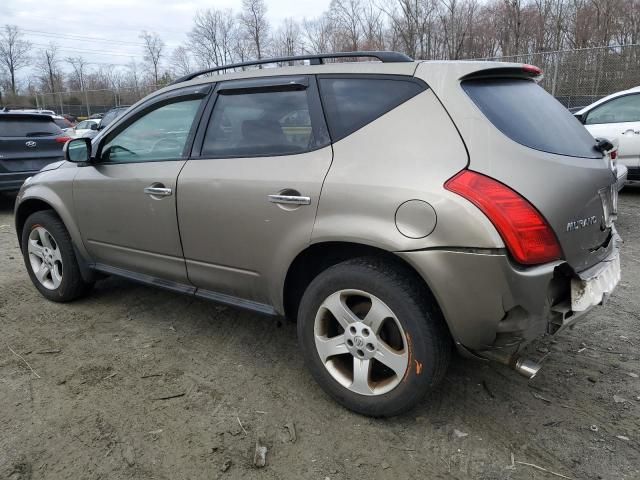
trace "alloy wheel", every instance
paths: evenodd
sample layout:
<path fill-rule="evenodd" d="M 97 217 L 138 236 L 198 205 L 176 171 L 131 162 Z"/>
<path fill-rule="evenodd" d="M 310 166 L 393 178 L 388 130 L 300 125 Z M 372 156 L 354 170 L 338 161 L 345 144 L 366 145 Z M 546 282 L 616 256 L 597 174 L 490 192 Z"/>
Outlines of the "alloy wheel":
<path fill-rule="evenodd" d="M 340 290 L 327 297 L 318 310 L 314 323 L 314 332 L 316 351 L 322 363 L 334 379 L 346 388 L 356 393 L 364 395 L 380 395 L 391 391 L 401 382 L 407 370 L 409 361 L 409 351 L 406 335 L 399 320 L 390 308 L 376 296 L 360 290 Z"/>
<path fill-rule="evenodd" d="M 43 226 L 36 226 L 31 231 L 29 235 L 28 246 L 28 251 L 29 261 L 34 274 L 38 281 L 46 288 L 50 290 L 54 290 L 58 288 L 62 282 L 63 270 L 63 264 L 61 252 L 57 243 L 51 234 Z"/>

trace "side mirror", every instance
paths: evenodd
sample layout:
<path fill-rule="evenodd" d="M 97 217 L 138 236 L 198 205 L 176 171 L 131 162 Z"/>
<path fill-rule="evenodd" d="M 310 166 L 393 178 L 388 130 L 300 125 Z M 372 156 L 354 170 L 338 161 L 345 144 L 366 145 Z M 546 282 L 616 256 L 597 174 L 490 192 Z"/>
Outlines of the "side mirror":
<path fill-rule="evenodd" d="M 98 130 L 98 125 L 95 123 L 91 123 L 90 125 L 90 129 L 93 130 Z"/>
<path fill-rule="evenodd" d="M 91 158 L 91 139 L 87 138 L 75 138 L 66 142 L 63 148 L 63 153 L 65 160 L 75 163 L 89 162 Z"/>
<path fill-rule="evenodd" d="M 583 124 L 585 123 L 586 119 L 587 113 L 583 114 L 574 114 L 574 115 L 579 122 Z"/>

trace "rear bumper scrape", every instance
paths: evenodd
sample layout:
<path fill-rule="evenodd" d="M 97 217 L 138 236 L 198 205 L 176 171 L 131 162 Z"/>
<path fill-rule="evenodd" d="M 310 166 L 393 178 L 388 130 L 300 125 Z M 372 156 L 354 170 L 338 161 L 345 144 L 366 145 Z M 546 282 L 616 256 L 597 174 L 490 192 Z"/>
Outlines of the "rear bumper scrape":
<path fill-rule="evenodd" d="M 483 357 L 482 352 L 499 350 L 505 353 L 516 354 L 534 339 L 547 333 L 554 334 L 573 324 L 594 306 L 603 302 L 617 284 L 617 279 L 603 276 L 610 262 L 619 262 L 619 241 L 613 241 L 609 255 L 605 260 L 585 271 L 577 273 L 565 262 L 560 261 L 534 267 L 522 268 L 513 264 L 506 254 L 487 254 L 440 250 L 397 253 L 418 271 L 434 293 L 456 343 L 462 351 L 472 351 Z M 572 307 L 572 286 L 584 281 L 586 286 L 592 278 L 602 279 L 602 296 L 598 299 L 596 286 L 588 288 L 594 293 L 585 298 L 582 311 Z"/>

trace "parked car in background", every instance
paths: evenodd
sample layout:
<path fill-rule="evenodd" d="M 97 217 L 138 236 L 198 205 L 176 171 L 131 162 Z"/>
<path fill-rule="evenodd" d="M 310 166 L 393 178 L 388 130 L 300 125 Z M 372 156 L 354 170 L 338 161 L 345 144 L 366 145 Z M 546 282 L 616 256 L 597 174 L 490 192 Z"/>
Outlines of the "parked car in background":
<path fill-rule="evenodd" d="M 627 167 L 627 184 L 640 184 L 640 86 L 631 89 L 615 93 L 593 103 L 581 109 L 574 114 L 584 125 L 589 132 L 596 138 L 605 138 L 611 141 L 617 140 L 617 162 Z"/>
<path fill-rule="evenodd" d="M 73 139 L 65 145 L 65 163 L 35 176 L 20 190 L 15 207 L 15 223 L 28 275 L 42 296 L 63 303 L 85 295 L 102 274 L 114 275 L 270 315 L 287 316 L 298 321 L 298 343 L 311 374 L 332 398 L 356 412 L 374 416 L 396 415 L 415 405 L 444 378 L 454 345 L 467 356 L 502 362 L 531 379 L 541 365 L 523 355 L 523 347 L 543 334 L 554 334 L 570 326 L 610 295 L 620 280 L 619 239 L 615 226 L 617 195 L 613 166 L 604 155 L 612 146 L 595 141 L 561 104 L 537 84 L 542 70 L 529 65 L 497 62 L 419 62 L 397 52 L 347 52 L 256 61 L 219 67 L 188 75 L 141 100 L 93 139 Z M 307 60 L 308 66 L 239 70 L 244 66 Z M 340 57 L 376 57 L 382 62 L 323 62 Z M 233 74 L 207 75 L 224 69 L 236 69 Z M 236 348 L 256 349 L 251 339 Z"/>
<path fill-rule="evenodd" d="M 52 117 L 54 121 L 61 129 L 67 133 L 66 130 L 73 129 L 74 125 L 74 124 L 64 117 L 55 115 L 56 116 L 52 116 Z"/>
<path fill-rule="evenodd" d="M 100 120 L 92 119 L 88 119 L 80 122 L 68 132 L 72 137 L 77 138 L 81 137 L 90 138 L 94 135 L 94 132 L 98 133 L 97 132 L 100 124 Z"/>
<path fill-rule="evenodd" d="M 69 138 L 63 132 L 51 116 L 38 113 L 8 112 L 0 112 L 0 191 L 14 191 L 18 190 L 26 178 L 37 173 L 40 169 L 53 162 L 63 159 L 62 147 Z"/>
<path fill-rule="evenodd" d="M 115 107 L 107 111 L 104 115 L 99 126 L 99 130 L 103 130 L 108 126 L 114 121 L 125 113 L 131 106 L 121 106 Z"/>

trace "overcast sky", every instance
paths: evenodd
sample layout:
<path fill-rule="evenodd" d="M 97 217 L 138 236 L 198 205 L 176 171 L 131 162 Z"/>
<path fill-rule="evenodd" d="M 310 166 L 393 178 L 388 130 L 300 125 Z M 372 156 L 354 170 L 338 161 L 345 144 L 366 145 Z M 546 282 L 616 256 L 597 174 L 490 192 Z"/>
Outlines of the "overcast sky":
<path fill-rule="evenodd" d="M 61 57 L 81 55 L 88 61 L 96 65 L 105 64 L 127 65 L 132 59 L 143 61 L 139 35 L 142 30 L 155 31 L 160 35 L 170 50 L 184 42 L 192 24 L 193 17 L 199 9 L 214 8 L 232 8 L 236 11 L 240 10 L 241 0 L 218 0 L 214 1 L 198 0 L 179 1 L 173 0 L 0 0 L 0 25 L 15 24 L 21 28 L 26 39 L 32 43 L 34 50 L 47 46 L 52 40 L 59 45 Z M 273 28 L 278 26 L 285 17 L 304 18 L 316 17 L 328 8 L 329 0 L 267 0 L 269 20 Z"/>

